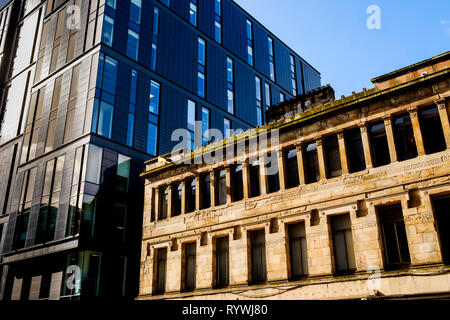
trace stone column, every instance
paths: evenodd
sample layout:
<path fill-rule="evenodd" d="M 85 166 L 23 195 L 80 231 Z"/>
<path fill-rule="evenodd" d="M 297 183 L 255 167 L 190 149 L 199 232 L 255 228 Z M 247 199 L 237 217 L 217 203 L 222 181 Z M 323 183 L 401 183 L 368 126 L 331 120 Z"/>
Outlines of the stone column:
<path fill-rule="evenodd" d="M 342 174 L 348 174 L 349 172 L 348 160 L 347 158 L 346 145 L 344 137 L 344 133 L 342 130 L 337 133 L 340 155 L 341 166 L 342 170 Z"/>
<path fill-rule="evenodd" d="M 300 142 L 295 145 L 297 153 L 297 159 L 298 169 L 299 181 L 300 185 L 304 185 L 306 183 L 305 176 L 304 166 L 303 151 L 303 142 Z"/>
<path fill-rule="evenodd" d="M 259 163 L 259 167 L 260 185 L 260 191 L 261 195 L 264 195 L 268 193 L 268 177 L 266 173 L 265 161 L 265 157 L 264 155 L 260 157 Z"/>
<path fill-rule="evenodd" d="M 161 200 L 160 193 L 160 188 L 154 188 L 154 194 L 155 199 L 154 204 L 154 213 L 155 221 L 160 219 L 160 198 Z"/>
<path fill-rule="evenodd" d="M 249 165 L 249 160 L 247 159 L 245 159 L 245 161 L 242 165 L 242 171 L 243 189 L 243 193 L 244 199 L 248 199 L 250 195 L 250 184 Z"/>
<path fill-rule="evenodd" d="M 284 157 L 284 150 L 280 148 L 280 149 L 278 152 L 278 162 L 279 178 L 280 190 L 285 190 L 286 188 L 285 166 Z"/>
<path fill-rule="evenodd" d="M 196 189 L 195 196 L 195 205 L 196 211 L 200 210 L 201 199 L 200 190 L 200 176 L 198 175 L 196 175 L 195 180 Z"/>
<path fill-rule="evenodd" d="M 392 117 L 390 116 L 385 116 L 387 117 L 383 117 L 388 144 L 390 156 L 391 163 L 397 162 L 398 159 L 396 150 L 395 143 L 394 135 L 392 125 Z"/>
<path fill-rule="evenodd" d="M 439 113 L 441 121 L 443 131 L 445 138 L 447 149 L 450 149 L 450 128 L 449 117 L 445 99 L 441 99 L 435 102 L 438 106 Z"/>
<path fill-rule="evenodd" d="M 216 185 L 215 180 L 216 182 L 215 172 L 216 171 L 212 170 L 210 172 L 209 170 L 210 178 L 210 197 L 211 207 L 214 207 L 216 204 L 216 199 L 215 195 L 216 193 Z"/>
<path fill-rule="evenodd" d="M 319 167 L 320 175 L 320 180 L 325 180 L 326 178 L 326 171 L 325 156 L 323 146 L 323 140 L 322 138 L 318 138 L 317 140 L 316 138 L 317 151 Z"/>
<path fill-rule="evenodd" d="M 372 159 L 371 155 L 370 144 L 368 133 L 367 123 L 364 123 L 359 125 L 361 133 L 361 137 L 364 151 L 364 155 L 366 164 L 366 168 L 369 169 L 373 167 Z"/>
<path fill-rule="evenodd" d="M 182 187 L 181 194 L 181 214 L 185 214 L 186 212 L 186 181 L 182 181 L 181 184 L 181 189 Z"/>
<path fill-rule="evenodd" d="M 416 144 L 418 156 L 425 155 L 425 151 L 423 141 L 423 139 L 419 122 L 418 115 L 417 107 L 412 107 L 414 108 L 409 108 L 408 111 L 410 114 L 411 121 L 413 129 Z"/>

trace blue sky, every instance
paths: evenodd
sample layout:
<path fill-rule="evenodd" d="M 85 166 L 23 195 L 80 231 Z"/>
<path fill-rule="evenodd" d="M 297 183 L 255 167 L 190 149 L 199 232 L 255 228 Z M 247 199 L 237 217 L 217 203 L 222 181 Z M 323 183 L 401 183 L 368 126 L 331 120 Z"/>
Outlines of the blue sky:
<path fill-rule="evenodd" d="M 337 97 L 360 91 L 364 87 L 369 88 L 373 87 L 370 79 L 450 50 L 450 0 L 292 0 L 234 0 L 241 6 L 322 73 L 322 85 L 329 83 L 334 87 Z M 369 30 L 366 23 L 369 16 L 366 12 L 369 5 L 378 5 L 381 10 L 381 30 Z"/>

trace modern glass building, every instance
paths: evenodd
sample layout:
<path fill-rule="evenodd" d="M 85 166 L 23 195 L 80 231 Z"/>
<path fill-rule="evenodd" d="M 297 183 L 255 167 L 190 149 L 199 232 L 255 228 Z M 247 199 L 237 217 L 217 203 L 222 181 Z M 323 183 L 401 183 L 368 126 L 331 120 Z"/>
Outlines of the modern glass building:
<path fill-rule="evenodd" d="M 170 139 L 174 130 L 184 128 L 193 133 L 201 127 L 203 145 L 211 142 L 206 129 L 216 128 L 229 136 L 229 129 L 246 129 L 262 124 L 267 107 L 320 86 L 320 73 L 231 0 L 24 0 L 5 1 L 0 13 L 0 251 L 0 296 L 4 299 L 77 299 L 84 296 L 123 296 L 131 298 L 137 297 L 144 190 L 139 174 L 144 168 L 144 161 L 169 151 L 180 142 Z"/>

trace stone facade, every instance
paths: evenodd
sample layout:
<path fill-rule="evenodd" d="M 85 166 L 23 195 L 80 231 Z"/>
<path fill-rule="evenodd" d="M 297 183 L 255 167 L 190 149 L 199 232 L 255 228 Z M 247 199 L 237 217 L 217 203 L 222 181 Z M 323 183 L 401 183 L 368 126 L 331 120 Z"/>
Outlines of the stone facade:
<path fill-rule="evenodd" d="M 142 176 L 146 179 L 139 299 L 340 299 L 376 296 L 392 297 L 410 295 L 440 294 L 450 291 L 450 269 L 448 265 L 448 225 L 438 224 L 437 211 L 448 215 L 450 209 L 435 199 L 448 203 L 450 192 L 450 128 L 449 121 L 450 93 L 450 52 L 372 80 L 375 88 L 335 100 L 331 87 L 323 87 L 314 92 L 273 107 L 268 113 L 270 124 L 180 156 L 184 159 L 194 159 L 212 152 L 222 152 L 225 147 L 254 139 L 268 132 L 279 132 L 279 141 L 253 150 L 248 144 L 243 152 L 214 164 L 178 164 L 176 157 L 169 155 L 151 160 Z M 295 279 L 289 226 L 296 223 L 304 225 L 306 252 L 304 276 Z M 260 160 L 258 180 L 250 173 L 253 160 L 269 153 L 277 155 L 279 191 L 271 192 L 270 181 Z M 251 231 L 264 230 L 265 280 L 255 283 Z M 215 239 L 226 236 L 230 239 L 227 254 L 227 284 L 218 287 L 218 256 Z M 184 290 L 184 283 L 187 277 L 184 244 L 196 242 L 195 273 L 195 290 Z M 333 217 L 348 216 L 351 227 L 345 231 L 345 259 L 341 260 L 338 233 Z M 364 156 L 362 168 L 354 169 L 355 157 L 348 134 L 350 129 L 356 129 Z M 237 162 L 241 163 L 243 200 L 233 201 L 233 195 L 237 187 L 234 183 L 232 170 Z M 219 206 L 217 172 L 226 170 L 226 203 Z M 210 207 L 201 209 L 205 194 L 199 177 L 210 174 Z M 308 158 L 308 147 L 315 142 L 317 181 L 310 182 L 312 158 Z M 189 179 L 195 181 L 195 210 L 189 212 L 187 203 Z M 382 213 L 385 208 L 394 208 L 400 215 L 394 223 Z M 293 168 L 284 150 L 297 150 L 297 168 Z M 175 215 L 176 187 L 181 185 L 180 214 Z M 289 187 L 292 172 L 298 172 L 298 186 Z M 328 137 L 338 138 L 333 159 Z M 167 259 L 159 261 L 156 254 L 162 248 L 167 248 Z M 257 180 L 260 194 L 252 198 L 252 185 Z M 392 265 L 392 252 L 397 252 L 402 263 Z M 382 139 L 377 138 L 375 124 L 384 128 Z M 346 272 L 340 272 L 340 261 L 348 262 Z M 319 103 L 304 103 L 309 97 L 318 97 Z M 164 285 L 162 292 L 156 292 L 157 280 Z M 168 203 L 163 202 L 163 190 L 167 190 Z M 163 204 L 169 214 L 161 219 Z M 398 131 L 403 122 L 407 131 Z M 389 246 L 394 241 L 399 250 Z M 158 278 L 162 271 L 164 267 L 165 277 Z M 395 232 L 388 231 L 395 223 Z M 440 146 L 437 135 L 443 138 Z M 330 172 L 336 166 L 337 174 Z M 411 137 L 403 139 L 410 131 Z M 398 120 L 401 115 L 406 121 Z M 428 118 L 434 112 L 435 118 Z"/>

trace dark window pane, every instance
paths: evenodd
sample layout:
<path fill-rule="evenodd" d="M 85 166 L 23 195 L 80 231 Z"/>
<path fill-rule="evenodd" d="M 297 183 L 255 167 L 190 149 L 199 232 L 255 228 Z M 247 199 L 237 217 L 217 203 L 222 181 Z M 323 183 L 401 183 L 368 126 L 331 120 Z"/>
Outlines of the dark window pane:
<path fill-rule="evenodd" d="M 419 113 L 419 120 L 423 138 L 423 142 L 426 154 L 430 154 L 446 150 L 446 144 L 441 122 L 437 106 L 434 106 L 422 109 L 421 109 Z"/>
<path fill-rule="evenodd" d="M 450 265 L 450 230 L 448 226 L 450 226 L 450 196 L 447 195 L 439 198 L 433 199 L 433 204 L 435 215 L 436 220 L 438 227 L 438 231 L 440 240 L 442 256 L 443 256 L 443 261 L 445 265 Z"/>
<path fill-rule="evenodd" d="M 259 230 L 251 232 L 251 252 L 252 262 L 251 260 L 252 268 L 252 283 L 258 283 L 265 282 L 267 278 L 266 271 L 266 264 L 265 241 L 265 230 Z"/>
<path fill-rule="evenodd" d="M 227 202 L 227 198 L 226 177 L 226 170 L 222 170 L 216 174 L 216 199 L 217 205 L 222 205 L 226 203 Z"/>
<path fill-rule="evenodd" d="M 196 283 L 196 243 L 190 243 L 185 245 L 185 280 L 184 287 L 185 291 L 191 291 L 195 289 Z"/>
<path fill-rule="evenodd" d="M 181 214 L 182 194 L 182 187 L 181 183 L 180 183 L 173 185 L 172 190 L 173 212 L 173 216 L 177 216 Z"/>
<path fill-rule="evenodd" d="M 348 214 L 344 215 L 335 216 L 331 217 L 331 225 L 333 237 L 334 256 L 336 273 L 347 273 L 352 272 L 356 270 L 356 266 L 354 252 L 350 218 Z"/>
<path fill-rule="evenodd" d="M 286 188 L 293 188 L 298 186 L 299 184 L 298 164 L 297 159 L 297 152 L 296 148 L 294 148 L 285 151 L 285 155 L 286 175 Z"/>
<path fill-rule="evenodd" d="M 378 208 L 378 213 L 381 226 L 384 249 L 384 253 L 386 265 L 386 269 L 397 269 L 410 264 L 410 258 L 408 245 L 402 211 L 402 207 L 399 203 L 398 205 L 386 206 Z"/>
<path fill-rule="evenodd" d="M 320 173 L 319 168 L 317 151 L 317 147 L 316 143 L 311 143 L 307 145 L 306 146 L 304 150 L 305 166 L 305 179 L 307 184 L 316 182 L 320 180 Z"/>
<path fill-rule="evenodd" d="M 250 197 L 256 197 L 260 195 L 260 176 L 259 172 L 260 170 L 259 163 L 257 162 L 252 163 L 254 164 L 249 165 L 250 185 Z"/>
<path fill-rule="evenodd" d="M 346 146 L 347 158 L 350 173 L 361 171 L 366 169 L 366 165 L 365 161 L 364 152 L 361 136 L 361 131 L 359 127 L 345 131 L 344 136 Z"/>
<path fill-rule="evenodd" d="M 371 125 L 369 130 L 370 134 L 372 154 L 373 159 L 374 167 L 382 166 L 390 163 L 390 156 L 387 138 L 386 135 L 385 126 L 383 121 L 379 122 Z"/>
<path fill-rule="evenodd" d="M 160 197 L 161 195 L 160 204 L 160 216 L 159 218 L 160 220 L 165 219 L 168 217 L 168 200 L 169 202 L 168 195 L 168 187 L 163 187 L 165 188 L 160 189 Z"/>
<path fill-rule="evenodd" d="M 288 226 L 290 259 L 291 275 L 291 279 L 295 280 L 300 278 L 308 274 L 308 268 L 306 246 L 306 242 L 305 223 L 297 223 Z"/>
<path fill-rule="evenodd" d="M 327 174 L 327 178 L 331 178 L 336 177 L 342 175 L 342 171 L 340 155 L 339 144 L 338 140 L 337 135 L 333 135 L 324 138 L 324 151 L 326 162 Z"/>
<path fill-rule="evenodd" d="M 398 116 L 393 120 L 393 129 L 398 160 L 402 161 L 417 157 L 417 151 L 415 139 L 410 117 L 409 113 L 404 115 Z"/>
<path fill-rule="evenodd" d="M 167 248 L 161 248 L 163 249 L 158 249 L 156 253 L 157 255 L 157 261 L 156 280 L 157 278 L 156 284 L 156 288 L 155 293 L 157 294 L 161 294 L 165 292 L 166 282 L 166 270 L 167 252 Z"/>
<path fill-rule="evenodd" d="M 229 237 L 222 237 L 216 239 L 216 277 L 217 277 L 216 282 L 217 286 L 226 286 L 229 282 Z"/>
<path fill-rule="evenodd" d="M 187 206 L 187 213 L 192 212 L 194 212 L 196 209 L 196 183 L 195 179 L 191 179 L 186 182 L 187 196 L 186 194 Z"/>
<path fill-rule="evenodd" d="M 268 161 L 266 161 L 266 170 L 268 185 L 268 192 L 271 193 L 276 192 L 280 190 L 279 172 L 278 163 L 278 154 L 276 153 L 274 154 L 269 154 L 267 155 Z"/>
<path fill-rule="evenodd" d="M 243 183 L 242 170 L 242 166 L 237 166 L 233 168 L 231 172 L 232 176 L 232 201 L 239 201 L 243 199 Z"/>
<path fill-rule="evenodd" d="M 210 181 L 210 174 L 208 173 L 201 176 L 200 179 L 201 190 L 200 193 L 202 201 L 201 202 L 201 209 L 205 209 L 210 207 L 211 205 Z"/>

